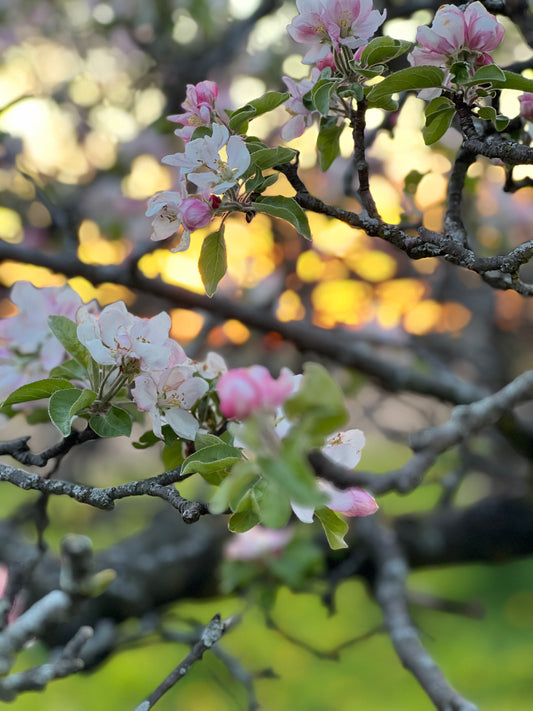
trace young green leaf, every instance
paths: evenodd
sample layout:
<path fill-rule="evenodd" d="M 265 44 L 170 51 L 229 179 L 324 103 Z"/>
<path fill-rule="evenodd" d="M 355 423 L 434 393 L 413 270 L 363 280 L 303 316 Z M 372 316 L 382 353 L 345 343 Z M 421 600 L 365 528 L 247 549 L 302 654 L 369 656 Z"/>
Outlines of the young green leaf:
<path fill-rule="evenodd" d="M 274 148 L 267 148 L 255 151 L 252 155 L 252 161 L 261 171 L 279 165 L 291 162 L 297 154 L 295 150 L 285 147 L 278 146 Z"/>
<path fill-rule="evenodd" d="M 254 510 L 250 509 L 245 511 L 239 511 L 231 516 L 228 524 L 229 530 L 235 533 L 245 533 L 260 522 L 259 515 Z"/>
<path fill-rule="evenodd" d="M 361 57 L 361 63 L 364 67 L 368 67 L 388 62 L 406 52 L 412 46 L 411 42 L 395 39 L 388 37 L 377 37 L 369 42 L 363 51 Z"/>
<path fill-rule="evenodd" d="M 81 344 L 77 336 L 77 328 L 76 324 L 65 316 L 52 315 L 47 319 L 51 330 L 69 354 L 84 367 L 88 366 L 91 359 L 90 354 L 86 347 Z"/>
<path fill-rule="evenodd" d="M 339 141 L 341 135 L 345 127 L 343 120 L 339 126 L 337 117 L 322 117 L 320 121 L 318 137 L 317 138 L 317 149 L 319 156 L 319 163 L 322 171 L 326 171 L 338 156 L 340 152 Z"/>
<path fill-rule="evenodd" d="M 339 514 L 325 507 L 314 511 L 316 515 L 322 523 L 330 547 L 334 550 L 348 548 L 344 538 L 348 530 L 348 524 L 343 520 Z"/>
<path fill-rule="evenodd" d="M 213 296 L 217 288 L 218 284 L 225 274 L 227 270 L 227 258 L 226 247 L 223 227 L 217 232 L 212 233 L 205 238 L 202 246 L 198 265 L 200 273 L 206 292 L 209 297 Z"/>
<path fill-rule="evenodd" d="M 90 390 L 81 390 L 75 388 L 71 389 L 58 390 L 51 395 L 49 403 L 49 413 L 50 419 L 65 438 L 70 434 L 72 421 L 75 416 L 90 406 L 97 396 L 96 393 Z"/>
<path fill-rule="evenodd" d="M 26 384 L 18 388 L 9 395 L 2 404 L 2 407 L 41 399 L 50 397 L 55 391 L 74 388 L 71 382 L 65 379 L 59 378 L 49 378 Z"/>
<path fill-rule="evenodd" d="M 443 71 L 437 67 L 424 65 L 405 68 L 390 75 L 374 86 L 368 93 L 367 98 L 370 106 L 383 108 L 387 109 L 389 104 L 391 95 L 397 92 L 412 90 L 417 91 L 426 88 L 441 88 L 443 83 L 444 77 Z"/>
<path fill-rule="evenodd" d="M 274 92 L 268 92 L 264 95 L 250 102 L 243 107 L 233 112 L 230 119 L 229 124 L 230 129 L 235 133 L 242 133 L 247 131 L 249 120 L 275 109 L 289 98 L 288 92 Z"/>
<path fill-rule="evenodd" d="M 337 80 L 323 79 L 316 82 L 311 91 L 311 96 L 314 107 L 324 116 L 327 116 L 329 112 L 331 100 L 331 96 L 339 82 Z"/>
<path fill-rule="evenodd" d="M 292 224 L 301 235 L 307 239 L 311 239 L 310 230 L 307 217 L 302 209 L 293 198 L 282 196 L 259 196 L 252 205 L 253 209 L 259 212 L 282 219 Z"/>
<path fill-rule="evenodd" d="M 131 434 L 132 422 L 130 415 L 124 410 L 113 405 L 106 414 L 92 415 L 89 421 L 89 425 L 95 433 L 104 438 L 120 436 L 128 436 Z"/>
<path fill-rule="evenodd" d="M 444 97 L 437 97 L 430 102 L 426 108 L 426 124 L 422 132 L 426 145 L 431 145 L 440 139 L 449 128 L 455 114 L 455 106 L 450 100 Z"/>

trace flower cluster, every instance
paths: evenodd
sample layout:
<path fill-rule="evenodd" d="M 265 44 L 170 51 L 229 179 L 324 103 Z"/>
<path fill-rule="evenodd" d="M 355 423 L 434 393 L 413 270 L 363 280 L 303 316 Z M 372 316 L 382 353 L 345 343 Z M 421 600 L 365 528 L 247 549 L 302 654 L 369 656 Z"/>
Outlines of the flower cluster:
<path fill-rule="evenodd" d="M 206 80 L 200 82 L 196 85 L 188 84 L 186 88 L 186 98 L 181 105 L 184 111 L 181 113 L 168 116 L 168 120 L 180 124 L 181 127 L 175 130 L 175 134 L 186 142 L 190 139 L 195 129 L 201 126 L 210 126 L 212 122 L 216 120 L 218 116 L 224 115 L 224 113 L 216 104 L 219 93 L 217 85 L 213 81 Z"/>
<path fill-rule="evenodd" d="M 297 0 L 296 4 L 299 13 L 287 28 L 289 35 L 297 42 L 311 45 L 303 60 L 304 64 L 312 64 L 324 59 L 332 52 L 339 54 L 345 47 L 352 52 L 369 40 L 385 20 L 386 13 L 372 9 L 372 0 Z"/>
<path fill-rule="evenodd" d="M 64 348 L 54 336 L 48 325 L 48 317 L 52 315 L 61 315 L 73 319 L 82 302 L 78 294 L 68 286 L 37 288 L 28 282 L 16 282 L 11 291 L 11 301 L 18 308 L 18 312 L 12 317 L 0 320 L 0 398 L 3 399 L 18 387 L 46 377 L 53 368 L 61 364 L 66 355 Z"/>
<path fill-rule="evenodd" d="M 453 65 L 459 62 L 467 66 L 470 78 L 481 66 L 492 64 L 493 60 L 490 54 L 500 43 L 504 35 L 504 27 L 485 8 L 481 3 L 476 1 L 468 6 L 464 12 L 454 5 L 444 5 L 439 8 L 430 27 L 424 26 L 418 28 L 416 39 L 420 46 L 414 48 L 408 57 L 412 66 L 431 65 L 446 69 L 445 86 L 451 86 L 452 80 L 450 70 Z"/>

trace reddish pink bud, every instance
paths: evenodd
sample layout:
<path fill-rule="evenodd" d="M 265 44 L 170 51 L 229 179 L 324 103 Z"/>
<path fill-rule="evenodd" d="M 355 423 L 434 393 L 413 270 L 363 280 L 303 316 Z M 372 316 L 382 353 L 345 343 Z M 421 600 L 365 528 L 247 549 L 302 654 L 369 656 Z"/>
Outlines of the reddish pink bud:
<path fill-rule="evenodd" d="M 209 204 L 197 198 L 186 198 L 179 206 L 181 221 L 184 227 L 191 232 L 197 229 L 207 226 L 211 220 L 212 216 L 212 211 Z"/>
<path fill-rule="evenodd" d="M 221 203 L 221 199 L 218 195 L 212 194 L 211 194 L 209 198 L 209 202 L 214 210 L 215 210 L 219 207 Z"/>
<path fill-rule="evenodd" d="M 287 371 L 283 371 L 278 379 L 274 379 L 264 366 L 256 365 L 249 368 L 239 368 L 231 370 L 221 376 L 217 384 L 217 391 L 220 401 L 220 410 L 225 417 L 232 419 L 242 419 L 261 409 L 273 409 L 281 405 L 291 393 L 293 388 L 292 379 Z"/>
<path fill-rule="evenodd" d="M 526 92 L 518 97 L 520 104 L 520 115 L 525 119 L 529 121 L 533 121 L 533 93 Z"/>

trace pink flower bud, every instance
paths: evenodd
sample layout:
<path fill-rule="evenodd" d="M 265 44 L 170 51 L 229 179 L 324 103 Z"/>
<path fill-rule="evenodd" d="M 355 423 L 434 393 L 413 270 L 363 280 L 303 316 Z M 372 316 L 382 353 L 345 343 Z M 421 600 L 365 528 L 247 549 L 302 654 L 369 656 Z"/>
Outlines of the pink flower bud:
<path fill-rule="evenodd" d="M 256 365 L 248 368 L 239 368 L 230 370 L 221 376 L 217 384 L 217 391 L 220 401 L 220 410 L 225 417 L 232 419 L 242 419 L 261 409 L 273 409 L 282 404 L 292 391 L 292 380 L 287 370 L 283 371 L 278 379 L 274 379 L 264 366 Z"/>
<path fill-rule="evenodd" d="M 529 121 L 533 121 L 533 93 L 526 92 L 518 97 L 520 104 L 520 115 L 525 119 Z"/>
<path fill-rule="evenodd" d="M 212 216 L 212 211 L 209 204 L 200 199 L 191 197 L 183 200 L 179 207 L 181 222 L 187 231 L 191 232 L 197 229 L 207 226 L 211 220 Z"/>

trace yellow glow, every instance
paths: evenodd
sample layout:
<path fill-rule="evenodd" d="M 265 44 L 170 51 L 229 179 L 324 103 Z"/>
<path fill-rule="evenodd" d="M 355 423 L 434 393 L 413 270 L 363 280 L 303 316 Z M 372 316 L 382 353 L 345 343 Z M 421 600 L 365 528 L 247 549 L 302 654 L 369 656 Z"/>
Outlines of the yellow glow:
<path fill-rule="evenodd" d="M 128 111 L 117 106 L 105 105 L 98 105 L 91 111 L 90 118 L 90 123 L 98 132 L 113 137 L 117 140 L 123 142 L 127 142 L 133 140 L 138 134 L 139 130 L 135 120 Z"/>
<path fill-rule="evenodd" d="M 405 278 L 403 279 L 395 279 L 376 285 L 375 290 L 375 297 L 377 301 L 377 319 L 379 324 L 386 328 L 393 328 L 399 325 L 403 315 L 411 310 L 424 296 L 426 289 L 425 285 L 421 281 L 414 279 Z"/>
<path fill-rule="evenodd" d="M 111 168 L 114 164 L 116 160 L 116 141 L 106 135 L 92 131 L 90 131 L 85 138 L 84 147 L 87 158 L 93 166 L 99 169 L 104 170 Z"/>
<path fill-rule="evenodd" d="M 236 345 L 242 345 L 249 339 L 250 333 L 249 329 L 239 321 L 232 319 L 226 322 L 222 327 L 222 331 L 230 342 Z"/>
<path fill-rule="evenodd" d="M 77 292 L 85 303 L 94 299 L 102 306 L 121 300 L 128 306 L 134 303 L 135 299 L 135 295 L 128 288 L 109 283 L 104 283 L 96 287 L 82 277 L 75 277 L 68 280 L 68 284 Z"/>
<path fill-rule="evenodd" d="M 37 91 L 37 83 L 29 60 L 22 52 L 20 47 L 13 47 L 4 53 L 4 60 L 5 64 L 0 68 L 0 105 L 5 106 L 20 97 Z"/>
<path fill-rule="evenodd" d="M 174 18 L 174 12 L 173 15 L 175 22 L 172 33 L 172 37 L 174 41 L 180 44 L 188 44 L 194 40 L 198 31 L 198 24 L 190 15 L 180 11 L 178 15 Z"/>
<path fill-rule="evenodd" d="M 35 287 L 54 286 L 60 286 L 66 282 L 65 276 L 53 273 L 46 268 L 32 265 L 22 264 L 5 260 L 0 266 L 0 281 L 6 286 L 11 286 L 17 281 L 30 281 Z"/>
<path fill-rule="evenodd" d="M 100 86 L 94 78 L 86 74 L 80 74 L 74 78 L 69 87 L 69 95 L 73 102 L 81 106 L 86 107 L 96 104 L 102 97 Z"/>
<path fill-rule="evenodd" d="M 416 271 L 423 275 L 433 274 L 438 267 L 440 262 L 437 258 L 424 258 L 422 259 L 413 261 L 412 264 Z"/>
<path fill-rule="evenodd" d="M 286 57 L 283 61 L 282 68 L 282 74 L 287 75 L 298 81 L 305 78 L 308 78 L 310 73 L 309 66 L 303 64 L 301 55 L 291 54 Z"/>
<path fill-rule="evenodd" d="M 154 122 L 162 116 L 166 103 L 165 95 L 156 87 L 150 87 L 142 91 L 138 91 L 135 96 L 134 107 L 134 115 L 138 123 L 142 126 L 147 126 Z"/>
<path fill-rule="evenodd" d="M 445 211 L 444 206 L 436 206 L 428 209 L 424 212 L 423 221 L 424 226 L 428 229 L 438 232 L 442 230 Z"/>
<path fill-rule="evenodd" d="M 143 200 L 148 198 L 158 191 L 171 189 L 173 180 L 172 172 L 165 166 L 152 156 L 147 154 L 142 154 L 134 159 L 131 166 L 131 173 L 122 180 L 122 191 L 127 197 L 139 200 Z"/>
<path fill-rule="evenodd" d="M 191 237 L 191 246 L 186 252 L 178 253 L 173 253 L 166 249 L 157 250 L 150 254 L 143 256 L 139 262 L 139 266 L 143 274 L 149 278 L 155 278 L 159 275 L 166 282 L 187 288 L 197 293 L 204 293 L 205 291 L 198 268 L 198 261 L 203 239 L 211 230 L 197 230 Z"/>
<path fill-rule="evenodd" d="M 267 216 L 258 214 L 249 225 L 240 215 L 227 221 L 226 237 L 228 268 L 228 273 L 235 283 L 245 288 L 252 288 L 272 273 L 275 269 L 276 263 L 270 222 Z"/>
<path fill-rule="evenodd" d="M 314 282 L 320 280 L 325 270 L 325 265 L 321 258 L 315 251 L 310 249 L 303 252 L 298 258 L 296 268 L 296 272 L 299 279 L 304 282 Z"/>
<path fill-rule="evenodd" d="M 99 227 L 93 220 L 84 219 L 79 228 L 79 241 L 78 256 L 80 260 L 86 263 L 99 264 L 117 264 L 123 261 L 127 253 L 126 245 L 121 241 L 110 241 L 101 235 Z"/>
<path fill-rule="evenodd" d="M 171 319 L 171 325 L 170 336 L 176 340 L 181 344 L 187 343 L 197 337 L 200 332 L 204 322 L 204 317 L 200 314 L 191 310 L 185 309 L 173 309 L 169 312 Z"/>
<path fill-rule="evenodd" d="M 230 97 L 232 102 L 235 107 L 240 107 L 244 105 L 248 102 L 262 96 L 266 91 L 266 86 L 263 81 L 253 76 L 242 75 L 236 77 L 232 82 L 230 88 Z"/>
<path fill-rule="evenodd" d="M 285 322 L 289 321 L 300 320 L 305 317 L 305 309 L 298 294 L 295 291 L 287 290 L 280 295 L 276 311 L 276 315 L 279 320 Z"/>
<path fill-rule="evenodd" d="M 424 210 L 431 206 L 441 203 L 445 199 L 446 195 L 447 182 L 443 175 L 430 173 L 422 178 L 418 186 L 415 198 L 415 204 L 419 209 Z"/>
<path fill-rule="evenodd" d="M 355 326 L 363 324 L 371 319 L 373 314 L 372 288 L 367 284 L 350 280 L 331 280 L 317 285 L 313 290 L 311 298 L 314 309 L 313 323 L 326 328 L 331 328 L 337 325 L 343 324 L 351 326 Z"/>
<path fill-rule="evenodd" d="M 315 123 L 310 128 L 306 129 L 302 135 L 288 143 L 289 147 L 299 151 L 299 165 L 302 170 L 311 169 L 316 165 L 317 159 L 316 142 L 318 134 L 318 129 Z M 291 116 L 287 114 L 287 122 Z M 292 193 L 294 195 L 294 189 Z"/>
<path fill-rule="evenodd" d="M 360 255 L 359 260 L 353 260 L 353 264 L 352 268 L 358 276 L 367 281 L 374 282 L 381 282 L 390 279 L 395 275 L 397 267 L 396 260 L 388 254 L 377 250 L 369 250 Z"/>
<path fill-rule="evenodd" d="M 312 236 L 313 236 L 313 247 L 324 254 L 339 256 L 344 256 L 361 238 L 364 233 L 345 224 L 316 213 L 308 213 L 308 217 Z"/>
<path fill-rule="evenodd" d="M 0 206 L 0 238 L 11 243 L 18 243 L 22 241 L 23 235 L 22 222 L 19 214 L 13 210 Z"/>
<path fill-rule="evenodd" d="M 447 302 L 441 305 L 441 318 L 437 330 L 442 332 L 451 331 L 451 332 L 458 331 L 465 327 L 469 322 L 471 318 L 471 311 L 458 302 Z"/>
<path fill-rule="evenodd" d="M 399 222 L 401 213 L 400 198 L 399 193 L 389 181 L 384 177 L 380 175 L 375 175 L 370 177 L 370 189 L 376 203 L 378 210 L 383 218 L 386 222 L 395 223 Z"/>
<path fill-rule="evenodd" d="M 403 323 L 404 329 L 409 333 L 416 335 L 423 335 L 435 329 L 439 321 L 441 314 L 441 305 L 437 302 L 433 300 L 424 300 L 417 304 L 404 316 Z"/>

